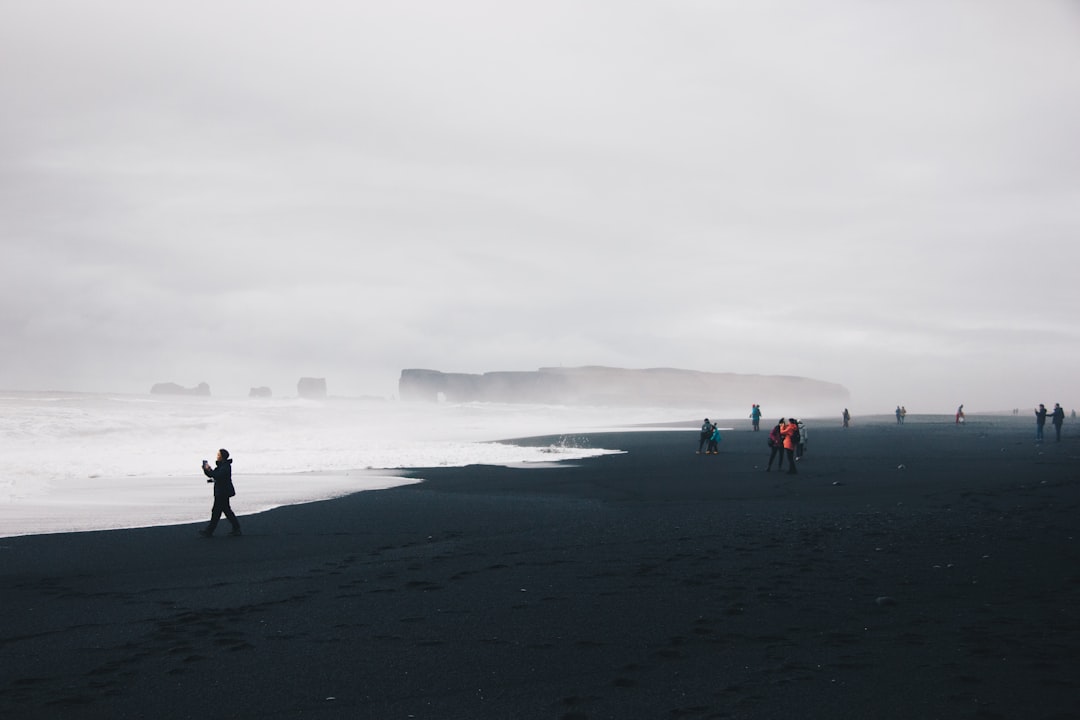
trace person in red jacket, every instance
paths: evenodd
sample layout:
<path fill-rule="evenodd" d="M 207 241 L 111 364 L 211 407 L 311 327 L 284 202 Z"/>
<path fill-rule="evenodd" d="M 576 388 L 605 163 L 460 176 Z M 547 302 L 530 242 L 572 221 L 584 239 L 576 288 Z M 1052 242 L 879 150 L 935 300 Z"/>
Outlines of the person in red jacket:
<path fill-rule="evenodd" d="M 796 437 L 798 430 L 797 420 L 791 419 L 790 421 L 781 425 L 780 432 L 783 442 L 783 447 L 788 461 L 789 467 L 788 474 L 797 474 L 794 457 L 795 448 L 798 441 Z"/>
<path fill-rule="evenodd" d="M 782 470 L 784 460 L 783 439 L 781 433 L 781 429 L 786 420 L 782 417 L 770 432 L 768 438 L 768 445 L 770 449 L 770 457 L 766 469 L 767 472 L 771 471 L 773 460 L 779 457 L 778 466 L 778 470 Z"/>

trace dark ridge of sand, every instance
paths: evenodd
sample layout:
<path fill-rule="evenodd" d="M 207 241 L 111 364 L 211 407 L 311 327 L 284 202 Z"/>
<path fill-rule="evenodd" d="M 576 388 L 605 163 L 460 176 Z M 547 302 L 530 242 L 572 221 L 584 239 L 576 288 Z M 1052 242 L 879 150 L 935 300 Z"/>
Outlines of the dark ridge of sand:
<path fill-rule="evenodd" d="M 906 425 L 811 426 L 810 448 L 797 476 L 765 471 L 765 432 L 728 431 L 719 456 L 696 455 L 696 431 L 593 435 L 589 443 L 628 451 L 551 469 L 445 468 L 416 471 L 428 482 L 245 517 L 243 538 L 198 539 L 192 526 L 1 539 L 0 714 L 6 718 L 559 718 L 1072 718 L 1080 704 L 1080 550 L 1076 544 L 1080 514 L 1080 443 L 1073 436 L 1035 446 L 1033 423 L 1007 418 L 954 425 L 909 417 Z"/>

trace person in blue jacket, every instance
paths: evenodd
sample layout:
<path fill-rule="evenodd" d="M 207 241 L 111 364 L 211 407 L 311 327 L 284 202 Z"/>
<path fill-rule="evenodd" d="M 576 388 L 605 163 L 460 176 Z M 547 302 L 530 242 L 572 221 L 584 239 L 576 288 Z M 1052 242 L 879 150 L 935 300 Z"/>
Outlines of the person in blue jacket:
<path fill-rule="evenodd" d="M 231 536 L 241 536 L 240 524 L 230 505 L 230 498 L 236 495 L 232 479 L 231 465 L 232 461 L 227 450 L 222 448 L 217 452 L 215 467 L 211 469 L 209 463 L 204 459 L 202 466 L 203 472 L 208 478 L 207 483 L 214 483 L 214 502 L 209 523 L 199 534 L 205 537 L 209 537 L 213 535 L 222 514 L 228 519 L 232 527 Z"/>
<path fill-rule="evenodd" d="M 752 421 L 752 425 L 753 431 L 760 431 L 760 422 L 762 414 L 761 407 L 757 404 L 753 404 L 750 418 Z"/>
<path fill-rule="evenodd" d="M 719 454 L 718 450 L 719 444 L 722 439 L 720 432 L 717 425 L 713 423 L 712 428 L 712 432 L 709 438 L 707 448 L 706 454 Z"/>

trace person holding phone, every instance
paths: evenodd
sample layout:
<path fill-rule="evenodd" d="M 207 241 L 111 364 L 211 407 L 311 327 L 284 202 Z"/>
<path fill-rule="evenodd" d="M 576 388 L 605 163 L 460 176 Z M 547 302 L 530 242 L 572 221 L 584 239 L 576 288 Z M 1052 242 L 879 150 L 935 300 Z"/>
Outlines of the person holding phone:
<path fill-rule="evenodd" d="M 232 461 L 227 450 L 223 448 L 217 451 L 215 467 L 211 468 L 207 460 L 203 460 L 202 469 L 207 478 L 207 483 L 214 483 L 214 501 L 209 524 L 198 533 L 205 538 L 213 535 L 222 514 L 228 519 L 232 526 L 230 536 L 238 536 L 242 534 L 238 520 L 230 505 L 230 498 L 236 495 L 232 480 L 231 467 Z"/>

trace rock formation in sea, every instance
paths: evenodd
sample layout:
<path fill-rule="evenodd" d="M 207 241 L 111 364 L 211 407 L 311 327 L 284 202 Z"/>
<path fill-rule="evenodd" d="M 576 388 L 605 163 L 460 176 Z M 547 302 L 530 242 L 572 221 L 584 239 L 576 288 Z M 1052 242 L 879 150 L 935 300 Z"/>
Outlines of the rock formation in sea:
<path fill-rule="evenodd" d="M 150 391 L 151 394 L 188 395 L 201 396 L 210 396 L 211 392 L 208 384 L 204 382 L 200 383 L 193 388 L 186 388 L 175 383 L 168 382 L 166 383 L 157 383 L 153 385 Z"/>
<path fill-rule="evenodd" d="M 297 388 L 298 396 L 302 398 L 317 399 L 327 398 L 327 386 L 325 378 L 316 378 L 304 377 L 299 380 Z"/>
<path fill-rule="evenodd" d="M 570 405 L 599 405 L 749 408 L 752 404 L 771 405 L 780 413 L 791 407 L 841 407 L 850 401 L 849 390 L 838 384 L 794 376 L 718 373 L 669 368 L 631 369 L 590 366 L 570 368 L 541 368 L 536 371 L 512 372 L 490 372 L 482 374 L 447 373 L 428 369 L 404 369 L 399 380 L 399 396 L 404 400 L 467 402 L 531 403 Z"/>
<path fill-rule="evenodd" d="M 272 397 L 272 392 L 271 388 L 264 386 L 250 388 L 249 397 L 262 398 L 268 398 Z"/>

